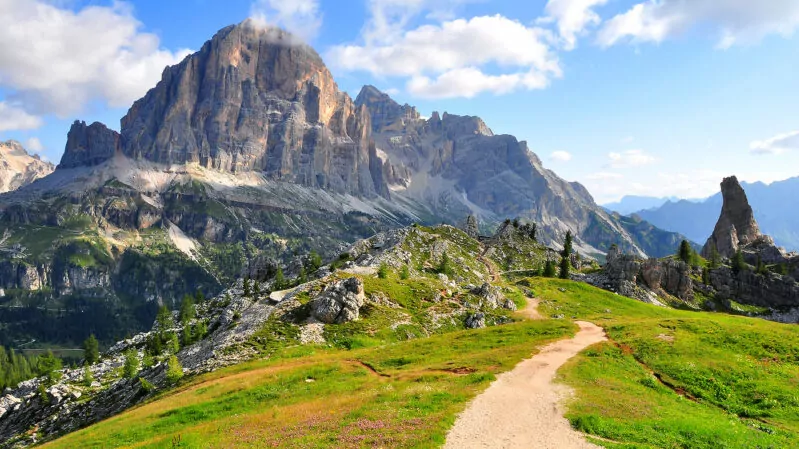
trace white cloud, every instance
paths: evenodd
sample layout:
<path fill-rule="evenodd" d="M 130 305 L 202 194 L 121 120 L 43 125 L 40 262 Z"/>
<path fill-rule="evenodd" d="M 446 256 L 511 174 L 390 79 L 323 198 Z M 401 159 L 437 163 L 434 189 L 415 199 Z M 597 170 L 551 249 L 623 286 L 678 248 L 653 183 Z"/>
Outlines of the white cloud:
<path fill-rule="evenodd" d="M 251 4 L 250 18 L 258 23 L 275 25 L 283 28 L 307 42 L 315 38 L 322 24 L 322 16 L 319 5 L 319 0 L 256 0 Z"/>
<path fill-rule="evenodd" d="M 582 35 L 588 27 L 600 24 L 602 20 L 593 8 L 606 4 L 608 0 L 549 0 L 545 8 L 547 16 L 538 22 L 556 22 L 559 33 L 564 42 L 564 49 L 571 50 L 575 48 L 578 36 Z"/>
<path fill-rule="evenodd" d="M 597 172 L 591 174 L 586 177 L 586 179 L 593 180 L 617 180 L 625 178 L 622 174 L 613 172 Z"/>
<path fill-rule="evenodd" d="M 453 20 L 434 25 L 425 25 L 399 34 L 395 39 L 384 40 L 378 45 L 368 38 L 363 45 L 345 45 L 333 47 L 328 55 L 329 61 L 344 71 L 366 71 L 379 76 L 397 76 L 410 78 L 406 86 L 409 92 L 418 96 L 435 98 L 456 97 L 472 97 L 482 92 L 502 94 L 521 89 L 540 89 L 549 85 L 551 79 L 562 75 L 559 61 L 550 48 L 551 33 L 541 28 L 528 27 L 517 21 L 496 15 Z M 484 66 L 494 65 L 500 73 L 486 73 Z"/>
<path fill-rule="evenodd" d="M 554 151 L 550 156 L 551 159 L 556 161 L 563 162 L 567 162 L 571 160 L 572 159 L 572 155 L 568 152 L 564 151 Z"/>
<path fill-rule="evenodd" d="M 799 131 L 794 131 L 792 132 L 784 133 L 762 141 L 755 141 L 750 144 L 750 150 L 753 154 L 762 155 L 770 154 L 777 155 L 790 151 L 799 151 Z"/>
<path fill-rule="evenodd" d="M 608 154 L 609 162 L 608 167 L 616 169 L 630 168 L 643 166 L 651 164 L 655 162 L 656 158 L 648 154 L 641 150 L 628 150 L 623 152 L 612 152 Z"/>
<path fill-rule="evenodd" d="M 44 147 L 39 138 L 35 137 L 30 137 L 32 138 L 27 139 L 24 146 L 29 152 L 39 153 L 43 151 Z"/>
<path fill-rule="evenodd" d="M 46 0 L 0 0 L 0 42 L 6 43 L 0 47 L 0 86 L 8 92 L 7 97 L 24 106 L 26 113 L 34 115 L 55 114 L 63 118 L 80 111 L 88 102 L 100 100 L 112 107 L 128 106 L 156 84 L 166 66 L 176 63 L 189 53 L 186 49 L 175 53 L 160 48 L 159 38 L 155 34 L 140 32 L 141 24 L 133 17 L 131 7 L 124 2 L 114 2 L 112 7 L 88 6 L 78 11 L 63 9 Z"/>
<path fill-rule="evenodd" d="M 15 130 L 26 130 L 39 128 L 42 124 L 42 119 L 39 117 L 28 113 L 16 105 L 10 104 L 6 102 L 0 101 L 0 132 Z"/>
<path fill-rule="evenodd" d="M 795 0 L 650 0 L 637 4 L 627 11 L 614 17 L 605 23 L 597 35 L 597 44 L 606 47 L 625 41 L 658 43 L 674 35 L 701 24 L 709 25 L 718 35 L 718 46 L 723 49 L 739 43 L 749 43 L 757 41 L 768 35 L 775 34 L 790 36 L 799 25 L 799 3 Z"/>

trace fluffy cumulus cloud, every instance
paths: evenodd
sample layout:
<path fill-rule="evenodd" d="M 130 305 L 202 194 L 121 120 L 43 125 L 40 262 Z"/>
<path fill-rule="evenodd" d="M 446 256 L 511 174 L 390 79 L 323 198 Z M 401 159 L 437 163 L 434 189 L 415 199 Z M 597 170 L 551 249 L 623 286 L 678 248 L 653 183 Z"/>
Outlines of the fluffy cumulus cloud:
<path fill-rule="evenodd" d="M 42 119 L 39 117 L 28 113 L 23 109 L 17 105 L 7 103 L 7 102 L 0 101 L 0 132 L 14 130 L 23 130 L 36 129 L 42 125 Z"/>
<path fill-rule="evenodd" d="M 787 132 L 762 141 L 755 141 L 750 144 L 750 150 L 753 154 L 762 155 L 777 155 L 792 151 L 799 151 L 799 131 Z"/>
<path fill-rule="evenodd" d="M 742 0 L 649 0 L 637 4 L 627 11 L 612 18 L 605 23 L 597 35 L 597 44 L 607 47 L 622 42 L 651 42 L 658 43 L 674 35 L 701 24 L 707 25 L 718 34 L 718 47 L 726 48 L 739 43 L 748 43 L 755 42 L 770 34 L 791 35 L 799 24 L 799 3 L 795 0 L 770 0 L 764 1 Z"/>
<path fill-rule="evenodd" d="M 559 60 L 551 47 L 554 37 L 551 32 L 539 27 L 527 26 L 520 22 L 499 15 L 447 20 L 408 29 L 412 18 L 422 13 L 429 4 L 424 0 L 371 0 L 370 7 L 372 17 L 365 28 L 360 44 L 334 46 L 328 54 L 328 59 L 338 68 L 344 71 L 365 71 L 381 77 L 402 77 L 407 79 L 406 89 L 413 95 L 430 98 L 471 97 L 484 92 L 503 94 L 522 89 L 539 89 L 547 87 L 553 78 L 562 76 Z M 428 20 L 443 14 L 441 8 L 436 16 L 427 15 Z"/>
<path fill-rule="evenodd" d="M 609 162 L 607 166 L 610 168 L 619 169 L 639 167 L 651 164 L 656 162 L 656 158 L 641 150 L 629 150 L 622 152 L 612 152 L 608 154 Z"/>
<path fill-rule="evenodd" d="M 256 0 L 251 4 L 250 18 L 257 23 L 275 25 L 283 28 L 307 42 L 315 38 L 322 24 L 322 16 L 318 0 Z"/>
<path fill-rule="evenodd" d="M 555 161 L 563 162 L 567 162 L 571 160 L 572 159 L 572 155 L 568 152 L 564 151 L 553 151 L 555 152 L 551 153 L 550 158 Z"/>
<path fill-rule="evenodd" d="M 141 23 L 135 19 L 129 6 L 122 2 L 114 2 L 111 7 L 88 6 L 78 11 L 59 8 L 57 3 L 41 0 L 0 0 L 0 42 L 6 43 L 0 47 L 0 87 L 6 91 L 8 100 L 23 108 L 23 114 L 16 113 L 17 125 L 6 129 L 22 129 L 34 127 L 36 121 L 32 117 L 53 114 L 64 117 L 77 113 L 89 102 L 99 100 L 112 107 L 128 106 L 141 96 L 159 80 L 165 66 L 176 63 L 188 54 L 187 50 L 173 52 L 162 49 L 157 35 L 141 31 Z M 5 117 L 9 107 L 7 103 L 0 115 Z"/>
<path fill-rule="evenodd" d="M 545 8 L 547 16 L 539 21 L 541 23 L 554 22 L 563 41 L 565 50 L 571 50 L 575 48 L 577 42 L 577 38 L 585 33 L 587 28 L 600 24 L 602 20 L 599 15 L 595 12 L 595 8 L 606 4 L 608 0 L 549 0 Z"/>

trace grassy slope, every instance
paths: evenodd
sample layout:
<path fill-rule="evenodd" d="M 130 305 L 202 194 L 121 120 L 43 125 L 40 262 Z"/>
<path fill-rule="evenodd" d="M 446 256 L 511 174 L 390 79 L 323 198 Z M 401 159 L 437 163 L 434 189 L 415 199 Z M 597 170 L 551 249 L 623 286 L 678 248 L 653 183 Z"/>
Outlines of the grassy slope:
<path fill-rule="evenodd" d="M 172 447 L 174 439 L 180 438 L 181 447 L 265 447 L 278 444 L 284 447 L 435 447 L 441 444 L 455 416 L 474 395 L 486 388 L 496 373 L 508 370 L 545 343 L 573 332 L 575 327 L 564 321 L 521 322 L 474 331 L 464 331 L 352 351 L 311 347 L 290 348 L 268 360 L 254 361 L 195 378 L 175 391 L 125 413 L 45 445 L 52 448 L 141 446 L 154 447 Z"/>
<path fill-rule="evenodd" d="M 702 312 L 688 312 L 654 307 L 584 285 L 565 281 L 534 279 L 531 283 L 536 293 L 545 300 L 539 308 L 546 314 L 559 314 L 591 320 L 605 328 L 613 342 L 600 344 L 576 357 L 559 373 L 562 380 L 577 389 L 576 397 L 567 416 L 578 429 L 607 439 L 631 443 L 626 445 L 602 444 L 610 447 L 673 448 L 779 448 L 799 446 L 799 396 L 795 393 L 799 379 L 799 327 L 768 322 L 762 320 Z"/>

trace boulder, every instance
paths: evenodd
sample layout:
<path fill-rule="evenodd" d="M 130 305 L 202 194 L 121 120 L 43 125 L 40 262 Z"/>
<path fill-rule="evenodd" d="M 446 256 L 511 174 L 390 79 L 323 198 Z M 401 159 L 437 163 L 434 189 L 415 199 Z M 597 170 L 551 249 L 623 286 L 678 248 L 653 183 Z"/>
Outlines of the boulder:
<path fill-rule="evenodd" d="M 479 312 L 468 316 L 465 322 L 466 328 L 471 329 L 486 328 L 485 313 Z"/>
<path fill-rule="evenodd" d="M 320 322 L 328 324 L 341 324 L 359 319 L 359 310 L 363 306 L 365 299 L 363 282 L 359 279 L 353 277 L 330 284 L 311 302 L 311 315 Z"/>
<path fill-rule="evenodd" d="M 482 304 L 492 309 L 505 305 L 506 301 L 499 288 L 495 287 L 488 283 L 484 283 L 479 287 L 470 292 L 483 299 Z"/>

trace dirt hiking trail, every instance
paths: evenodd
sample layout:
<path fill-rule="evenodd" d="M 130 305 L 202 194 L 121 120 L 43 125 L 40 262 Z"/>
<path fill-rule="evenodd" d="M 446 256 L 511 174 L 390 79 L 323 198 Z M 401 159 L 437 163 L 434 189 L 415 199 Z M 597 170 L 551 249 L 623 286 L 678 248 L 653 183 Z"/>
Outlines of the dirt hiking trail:
<path fill-rule="evenodd" d="M 565 449 L 596 448 L 600 447 L 586 441 L 582 434 L 572 429 L 568 421 L 563 417 L 562 400 L 571 393 L 568 387 L 553 383 L 557 370 L 567 361 L 588 346 L 606 340 L 603 329 L 591 323 L 577 321 L 580 330 L 574 338 L 555 342 L 543 348 L 540 353 L 520 363 L 511 371 L 499 375 L 487 390 L 475 398 L 458 418 L 448 433 L 445 449 L 484 448 Z M 531 300 L 524 312 L 530 317 L 539 316 Z"/>

